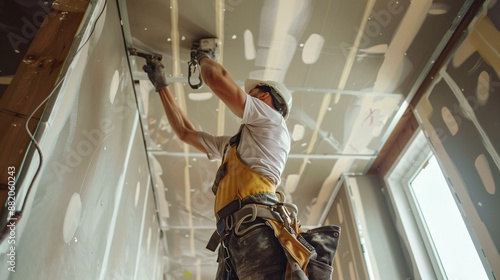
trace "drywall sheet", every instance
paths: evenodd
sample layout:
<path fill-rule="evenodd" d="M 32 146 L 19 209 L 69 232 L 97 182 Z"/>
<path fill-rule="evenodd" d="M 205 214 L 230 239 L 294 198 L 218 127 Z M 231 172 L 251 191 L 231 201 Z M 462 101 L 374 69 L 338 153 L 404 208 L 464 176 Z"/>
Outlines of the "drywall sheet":
<path fill-rule="evenodd" d="M 498 217 L 500 210 L 500 194 L 497 188 L 500 184 L 500 136 L 498 132 L 500 127 L 500 115 L 498 111 L 500 104 L 500 62 L 498 54 L 500 50 L 500 3 L 495 1 L 481 13 L 456 51 L 451 60 L 438 76 L 432 88 L 418 106 L 417 111 L 426 133 L 431 140 L 441 164 L 449 178 L 452 190 L 456 192 L 469 222 L 477 236 L 477 240 L 497 278 L 500 274 L 500 225 Z"/>
<path fill-rule="evenodd" d="M 0 279 L 161 279 L 163 272 L 163 240 L 160 232 L 146 154 L 134 94 L 133 84 L 130 74 L 115 1 L 98 1 L 86 33 L 79 50 L 64 79 L 52 112 L 41 125 L 38 136 L 43 158 L 40 176 L 32 188 L 21 220 L 15 229 L 14 249 L 5 242 L 0 245 Z M 32 175 L 31 171 L 25 175 L 29 178 L 20 189 L 26 191 Z M 30 171 L 38 166 L 39 160 L 35 155 Z M 14 263 L 9 263 L 11 256 L 15 252 Z M 13 273 L 9 269 L 11 264 L 15 265 Z"/>

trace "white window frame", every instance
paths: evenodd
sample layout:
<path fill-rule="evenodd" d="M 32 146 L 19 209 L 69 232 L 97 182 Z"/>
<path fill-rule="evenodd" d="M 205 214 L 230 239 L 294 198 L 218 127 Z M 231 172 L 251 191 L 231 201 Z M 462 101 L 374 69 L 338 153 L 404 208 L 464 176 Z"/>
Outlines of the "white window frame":
<path fill-rule="evenodd" d="M 412 138 L 399 156 L 396 162 L 384 178 L 389 201 L 389 205 L 394 222 L 401 239 L 402 245 L 406 248 L 408 263 L 415 279 L 435 279 L 442 280 L 446 279 L 441 263 L 436 258 L 437 255 L 431 241 L 425 231 L 425 227 L 422 224 L 421 220 L 415 218 L 414 213 L 418 213 L 418 207 L 416 207 L 409 185 L 423 165 L 429 160 L 433 153 L 425 136 L 421 129 L 418 129 Z"/>
<path fill-rule="evenodd" d="M 410 185 L 419 172 L 432 156 L 434 154 L 431 148 L 430 143 L 423 131 L 419 128 L 399 155 L 395 163 L 384 177 L 385 186 L 383 190 L 387 193 L 389 208 L 394 222 L 403 246 L 405 250 L 408 264 L 413 273 L 414 279 L 434 279 L 443 280 L 447 279 L 446 273 L 439 258 L 439 256 L 427 228 L 424 224 L 421 211 L 417 204 L 415 197 Z M 455 194 L 454 199 L 462 215 L 466 216 L 457 199 Z M 482 255 L 478 252 L 481 261 L 487 268 L 487 262 L 484 255 Z M 475 246 L 478 246 L 476 236 L 471 236 Z M 470 231 L 470 225 L 465 221 L 467 227 Z M 492 277 L 485 268 L 488 277 Z"/>

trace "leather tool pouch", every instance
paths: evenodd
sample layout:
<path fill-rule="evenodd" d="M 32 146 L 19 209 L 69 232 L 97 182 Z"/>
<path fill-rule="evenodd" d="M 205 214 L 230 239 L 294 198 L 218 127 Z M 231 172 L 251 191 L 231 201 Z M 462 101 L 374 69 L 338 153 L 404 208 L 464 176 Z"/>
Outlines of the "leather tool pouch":
<path fill-rule="evenodd" d="M 340 236 L 340 227 L 331 225 L 329 226 L 323 226 L 298 234 L 301 236 L 311 245 L 315 248 L 316 254 L 311 256 L 305 272 L 309 280 L 331 279 L 333 271 L 333 262 Z"/>
<path fill-rule="evenodd" d="M 273 228 L 277 237 L 284 250 L 288 260 L 287 268 L 284 279 L 291 280 L 330 280 L 333 273 L 333 262 L 337 249 L 341 231 L 340 227 L 333 225 L 323 226 L 295 234 L 293 230 L 289 231 L 292 227 L 288 228 L 281 223 L 276 221 L 268 220 L 267 224 Z"/>

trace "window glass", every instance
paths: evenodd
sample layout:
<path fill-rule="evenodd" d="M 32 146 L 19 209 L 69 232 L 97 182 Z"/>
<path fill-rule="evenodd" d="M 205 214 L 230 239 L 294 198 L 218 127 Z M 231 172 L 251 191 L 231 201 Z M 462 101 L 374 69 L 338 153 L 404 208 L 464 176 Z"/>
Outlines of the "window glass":
<path fill-rule="evenodd" d="M 456 202 L 436 159 L 433 155 L 416 176 L 409 184 L 410 191 L 414 199 L 418 214 L 423 223 L 424 231 L 428 237 L 432 248 L 427 248 L 435 253 L 440 266 L 446 279 L 488 279 L 488 278 Z"/>

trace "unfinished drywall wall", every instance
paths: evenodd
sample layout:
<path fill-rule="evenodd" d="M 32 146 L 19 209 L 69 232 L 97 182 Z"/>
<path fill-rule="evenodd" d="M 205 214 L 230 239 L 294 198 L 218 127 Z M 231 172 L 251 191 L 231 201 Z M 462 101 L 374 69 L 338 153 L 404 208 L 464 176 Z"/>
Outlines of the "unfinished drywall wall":
<path fill-rule="evenodd" d="M 334 269 L 332 279 L 338 280 L 347 279 L 370 279 L 369 267 L 368 267 L 363 254 L 363 245 L 356 221 L 355 214 L 349 191 L 344 180 L 334 200 L 324 223 L 326 225 L 337 225 L 341 227 L 341 233 L 333 265 Z"/>
<path fill-rule="evenodd" d="M 163 261 L 162 236 L 158 223 L 147 158 L 134 95 L 134 85 L 131 78 L 115 1 L 98 1 L 91 17 L 85 37 L 64 79 L 50 115 L 45 115 L 37 136 L 44 157 L 40 175 L 32 188 L 21 220 L 11 232 L 15 238 L 5 240 L 0 246 L 0 279 L 161 279 L 163 274 Z M 24 178 L 17 201 L 21 202 L 40 160 L 35 155 Z"/>
<path fill-rule="evenodd" d="M 498 217 L 500 210 L 500 194 L 497 189 L 500 183 L 500 136 L 498 132 L 500 127 L 500 115 L 498 111 L 500 104 L 500 60 L 498 54 L 500 50 L 500 3 L 492 0 L 487 8 L 478 16 L 449 62 L 440 72 L 430 90 L 416 108 L 417 115 L 434 148 L 440 163 L 446 174 L 452 191 L 456 193 L 460 203 L 475 234 L 478 242 L 497 278 L 500 274 L 500 225 Z"/>

